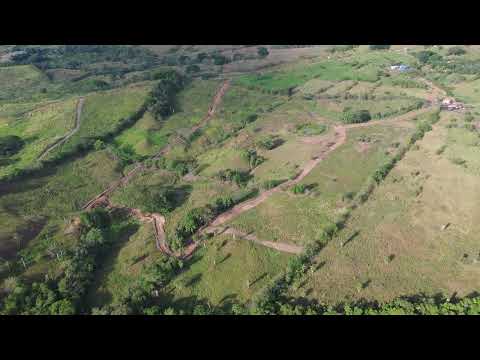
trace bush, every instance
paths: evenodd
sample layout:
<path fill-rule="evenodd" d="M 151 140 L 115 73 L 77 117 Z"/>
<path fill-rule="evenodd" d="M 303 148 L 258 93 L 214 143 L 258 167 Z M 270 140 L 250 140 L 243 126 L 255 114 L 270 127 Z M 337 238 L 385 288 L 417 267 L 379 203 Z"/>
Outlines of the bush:
<path fill-rule="evenodd" d="M 305 193 L 306 189 L 305 185 L 301 184 L 295 184 L 292 188 L 292 192 L 295 194 L 301 194 Z"/>
<path fill-rule="evenodd" d="M 343 122 L 348 124 L 357 123 L 362 123 L 371 120 L 371 115 L 369 111 L 368 110 L 364 110 L 352 111 L 346 110 L 348 111 L 344 111 L 343 116 Z"/>
<path fill-rule="evenodd" d="M 200 227 L 208 223 L 211 219 L 213 215 L 211 208 L 207 206 L 189 210 L 184 217 L 180 221 L 175 229 L 173 239 L 169 239 L 171 244 L 178 248 L 184 245 L 184 241 L 190 236 L 194 234 Z"/>
<path fill-rule="evenodd" d="M 267 48 L 265 47 L 259 47 L 258 49 L 257 47 L 257 52 L 260 57 L 263 58 L 267 57 L 269 54 L 269 52 Z"/>
<path fill-rule="evenodd" d="M 129 165 L 141 160 L 141 156 L 137 155 L 132 145 L 130 144 L 125 144 L 127 145 L 119 146 L 111 146 L 110 148 L 111 150 L 116 156 L 119 160 L 122 167 Z M 99 140 L 98 139 L 94 146 L 96 146 Z"/>
<path fill-rule="evenodd" d="M 302 124 L 297 124 L 295 127 L 295 132 L 305 136 L 310 136 L 319 135 L 325 132 L 326 128 L 326 125 L 322 124 L 318 124 L 309 122 L 308 123 Z"/>
<path fill-rule="evenodd" d="M 234 182 L 239 186 L 245 186 L 250 179 L 251 177 L 248 172 L 243 171 L 239 170 L 226 169 L 221 171 L 217 174 L 217 177 L 222 181 L 230 181 Z"/>
<path fill-rule="evenodd" d="M 21 150 L 24 145 L 24 143 L 23 139 L 18 136 L 13 135 L 9 135 L 9 136 L 0 137 L 0 155 L 3 156 L 10 156 L 15 154 Z"/>
<path fill-rule="evenodd" d="M 474 119 L 473 115 L 469 112 L 468 112 L 464 114 L 466 115 L 465 116 L 464 121 L 467 122 L 472 122 Z"/>
<path fill-rule="evenodd" d="M 173 113 L 175 104 L 175 94 L 184 87 L 184 78 L 174 70 L 158 74 L 159 81 L 152 91 L 146 104 L 149 106 L 152 113 L 156 119 L 162 119 L 169 116 Z"/>
<path fill-rule="evenodd" d="M 457 165 L 465 166 L 464 165 L 466 164 L 466 160 L 459 158 L 454 158 L 450 160 L 452 161 L 451 162 Z"/>
<path fill-rule="evenodd" d="M 262 187 L 263 189 L 268 190 L 274 188 L 279 185 L 286 181 L 287 180 L 275 180 L 271 179 L 273 180 L 267 180 L 263 182 Z"/>
<path fill-rule="evenodd" d="M 456 55 L 456 56 L 465 54 L 466 52 L 466 50 L 462 47 L 459 46 L 455 46 L 450 48 L 447 50 L 447 55 Z"/>
<path fill-rule="evenodd" d="M 220 213 L 234 206 L 234 201 L 231 196 L 226 195 L 216 199 L 214 203 L 214 207 L 216 211 L 216 212 Z"/>
<path fill-rule="evenodd" d="M 257 143 L 258 146 L 267 150 L 271 150 L 278 146 L 281 142 L 281 139 L 279 139 L 275 136 L 271 135 L 266 135 L 258 140 Z"/>
<path fill-rule="evenodd" d="M 447 147 L 447 145 L 444 145 L 440 147 L 436 152 L 437 155 L 441 155 L 445 150 Z"/>
<path fill-rule="evenodd" d="M 188 73 L 198 73 L 200 71 L 200 67 L 197 65 L 194 64 L 187 66 L 186 71 Z"/>
<path fill-rule="evenodd" d="M 94 228 L 105 229 L 110 226 L 110 217 L 107 210 L 103 208 L 98 207 L 89 212 L 85 212 L 80 215 L 80 219 L 83 226 L 88 230 Z"/>
<path fill-rule="evenodd" d="M 219 54 L 213 54 L 212 57 L 215 65 L 223 65 L 229 62 L 227 58 L 223 55 Z"/>
<path fill-rule="evenodd" d="M 390 49 L 391 45 L 370 45 L 369 48 L 371 50 L 386 50 Z"/>
<path fill-rule="evenodd" d="M 475 125 L 471 124 L 472 123 L 468 123 L 464 125 L 465 129 L 472 132 L 476 131 L 476 129 Z"/>
<path fill-rule="evenodd" d="M 249 163 L 250 169 L 252 169 L 264 162 L 265 158 L 262 158 L 264 157 L 258 155 L 256 150 L 254 149 L 250 149 L 242 151 L 242 157 Z"/>

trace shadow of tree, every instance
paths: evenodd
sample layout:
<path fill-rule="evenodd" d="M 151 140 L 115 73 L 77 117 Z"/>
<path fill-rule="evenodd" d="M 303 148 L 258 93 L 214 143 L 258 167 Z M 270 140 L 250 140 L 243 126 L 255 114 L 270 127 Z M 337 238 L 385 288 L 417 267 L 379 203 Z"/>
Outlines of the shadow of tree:
<path fill-rule="evenodd" d="M 187 287 L 190 287 L 194 285 L 200 281 L 202 277 L 202 274 L 197 274 L 193 276 L 185 283 L 186 288 Z"/>

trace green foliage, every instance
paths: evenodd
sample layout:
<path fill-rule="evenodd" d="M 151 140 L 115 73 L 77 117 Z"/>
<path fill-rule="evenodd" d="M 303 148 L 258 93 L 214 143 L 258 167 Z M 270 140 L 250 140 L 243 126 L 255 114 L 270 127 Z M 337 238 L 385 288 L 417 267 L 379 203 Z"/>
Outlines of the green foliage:
<path fill-rule="evenodd" d="M 218 54 L 214 54 L 211 56 L 213 59 L 213 61 L 215 65 L 223 65 L 229 62 L 229 59 L 224 56 L 225 55 Z"/>
<path fill-rule="evenodd" d="M 173 309 L 163 307 L 166 305 L 160 304 L 154 294 L 157 291 L 162 291 L 165 287 L 183 267 L 183 262 L 173 257 L 161 257 L 143 269 L 138 278 L 126 291 L 115 298 L 112 304 L 108 305 L 101 309 L 93 309 L 91 314 L 104 315 L 152 315 L 173 314 Z"/>
<path fill-rule="evenodd" d="M 451 162 L 457 165 L 464 166 L 465 166 L 466 162 L 467 161 L 461 158 L 453 158 L 452 157 Z"/>
<path fill-rule="evenodd" d="M 278 179 L 280 180 L 270 179 L 272 180 L 267 180 L 262 183 L 262 188 L 266 190 L 268 190 L 274 188 L 283 183 L 287 180 L 283 179 Z"/>
<path fill-rule="evenodd" d="M 175 109 L 175 94 L 182 89 L 184 85 L 184 79 L 181 75 L 174 71 L 170 71 L 162 74 L 162 75 L 157 84 L 153 89 L 147 102 L 153 115 L 157 119 L 163 119 L 171 115 Z"/>
<path fill-rule="evenodd" d="M 306 136 L 310 136 L 319 135 L 325 132 L 327 127 L 324 124 L 320 124 L 308 122 L 309 123 L 297 124 L 295 127 L 295 132 L 301 135 Z"/>
<path fill-rule="evenodd" d="M 171 246 L 178 249 L 184 246 L 187 239 L 191 236 L 202 226 L 208 223 L 212 218 L 214 214 L 213 213 L 212 207 L 208 206 L 190 209 L 185 215 L 179 222 L 175 228 L 173 237 L 169 238 Z"/>
<path fill-rule="evenodd" d="M 317 303 L 305 305 L 295 301 L 295 299 L 284 299 L 271 310 L 272 314 L 285 315 L 297 314 L 300 315 L 330 315 L 334 314 L 339 315 L 480 315 L 480 297 L 476 295 L 469 296 L 462 299 L 455 298 L 451 299 L 440 296 L 431 297 L 421 294 L 413 296 L 397 298 L 390 302 L 381 304 L 377 302 L 373 302 L 359 301 L 355 303 L 345 304 L 341 304 L 337 306 L 329 306 Z"/>
<path fill-rule="evenodd" d="M 215 200 L 214 204 L 215 212 L 220 213 L 227 210 L 232 207 L 233 207 L 234 203 L 233 197 L 226 195 Z"/>
<path fill-rule="evenodd" d="M 0 313 L 6 315 L 74 315 L 75 309 L 71 301 L 67 299 L 62 299 L 53 282 L 42 283 L 36 282 L 30 285 L 19 281 L 16 286 L 6 297 L 3 302 Z"/>
<path fill-rule="evenodd" d="M 99 151 L 105 148 L 105 144 L 102 140 L 98 139 L 99 140 L 96 140 L 93 146 L 95 151 Z"/>
<path fill-rule="evenodd" d="M 473 114 L 472 116 L 471 112 L 466 112 L 465 114 L 464 121 L 467 122 L 472 122 L 474 119 Z"/>
<path fill-rule="evenodd" d="M 447 55 L 455 55 L 457 56 L 466 54 L 466 51 L 463 47 L 459 46 L 453 46 L 447 50 Z"/>
<path fill-rule="evenodd" d="M 362 123 L 371 120 L 371 116 L 369 111 L 368 110 L 364 110 L 352 111 L 348 110 L 343 112 L 343 122 L 348 124 L 357 123 Z"/>
<path fill-rule="evenodd" d="M 0 137 L 0 156 L 10 156 L 15 154 L 21 150 L 25 143 L 19 136 L 11 135 L 8 136 Z"/>
<path fill-rule="evenodd" d="M 341 52 L 345 52 L 351 50 L 359 46 L 357 45 L 337 45 L 328 49 L 328 50 L 330 53 Z"/>
<path fill-rule="evenodd" d="M 80 215 L 81 223 L 87 230 L 92 228 L 107 229 L 111 224 L 110 217 L 107 211 L 104 208 L 98 207 L 88 212 L 84 212 Z"/>
<path fill-rule="evenodd" d="M 228 181 L 233 182 L 239 186 L 244 186 L 247 184 L 251 177 L 248 172 L 236 169 L 224 169 L 226 170 L 221 170 L 217 175 L 218 178 L 222 181 Z"/>
<path fill-rule="evenodd" d="M 279 142 L 280 143 L 279 139 L 275 136 L 271 135 L 265 135 L 257 141 L 257 145 L 262 148 L 267 150 L 271 150 L 278 146 Z"/>
<path fill-rule="evenodd" d="M 390 49 L 391 45 L 369 45 L 369 49 L 372 50 L 386 50 Z"/>
<path fill-rule="evenodd" d="M 200 71 L 200 67 L 199 66 L 195 64 L 190 64 L 192 65 L 188 65 L 186 69 L 186 72 L 190 74 L 193 73 L 198 73 Z"/>
<path fill-rule="evenodd" d="M 436 152 L 437 155 L 440 155 L 446 150 L 447 146 L 447 145 L 442 145 Z"/>
<path fill-rule="evenodd" d="M 161 168 L 177 173 L 179 176 L 183 176 L 192 171 L 196 168 L 197 164 L 196 159 L 168 159 L 162 158 L 157 161 L 157 165 Z"/>
<path fill-rule="evenodd" d="M 58 68 L 69 69 L 82 69 L 87 70 L 94 74 L 123 74 L 129 71 L 137 71 L 149 68 L 156 64 L 157 58 L 155 54 L 147 49 L 137 46 L 107 45 L 68 45 L 56 47 L 35 47 L 16 45 L 13 51 L 22 51 L 24 52 L 13 57 L 13 62 L 17 64 L 33 64 L 42 70 Z M 102 67 L 97 67 L 91 66 L 96 63 L 111 63 Z"/>
<path fill-rule="evenodd" d="M 378 168 L 374 173 L 373 175 L 373 179 L 378 183 L 380 183 L 388 174 L 394 166 L 395 162 L 393 159 L 392 159 Z"/>
<path fill-rule="evenodd" d="M 258 152 L 254 149 L 247 149 L 242 151 L 241 156 L 249 163 L 250 169 L 252 169 L 256 167 L 266 160 L 264 158 L 256 153 Z"/>
<path fill-rule="evenodd" d="M 269 54 L 269 52 L 267 48 L 265 47 L 258 47 L 257 50 L 258 55 L 262 58 L 264 58 L 268 56 Z"/>
<path fill-rule="evenodd" d="M 122 146 L 115 146 L 115 145 L 110 147 L 111 150 L 118 159 L 120 161 L 120 165 L 123 167 L 137 162 L 141 160 L 141 157 L 137 154 L 136 153 L 132 145 L 130 144 L 126 144 Z"/>
<path fill-rule="evenodd" d="M 424 50 L 413 54 L 422 64 L 428 64 L 435 67 L 438 66 L 443 66 L 445 62 L 442 56 L 439 54 L 435 52 L 428 50 Z"/>
<path fill-rule="evenodd" d="M 292 188 L 292 192 L 295 194 L 301 194 L 305 193 L 306 189 L 305 185 L 303 184 L 295 184 Z"/>

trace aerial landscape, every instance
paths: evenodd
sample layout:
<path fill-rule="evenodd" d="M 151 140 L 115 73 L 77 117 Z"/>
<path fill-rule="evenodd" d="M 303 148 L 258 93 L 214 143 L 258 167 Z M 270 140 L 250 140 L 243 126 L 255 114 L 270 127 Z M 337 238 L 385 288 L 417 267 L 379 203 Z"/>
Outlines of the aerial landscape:
<path fill-rule="evenodd" d="M 0 45 L 0 315 L 480 315 L 480 45 Z"/>

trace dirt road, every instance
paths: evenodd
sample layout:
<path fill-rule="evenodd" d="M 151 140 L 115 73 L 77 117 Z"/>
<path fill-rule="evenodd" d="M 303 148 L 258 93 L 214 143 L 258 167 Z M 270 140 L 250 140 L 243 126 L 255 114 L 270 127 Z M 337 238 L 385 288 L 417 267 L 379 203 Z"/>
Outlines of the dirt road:
<path fill-rule="evenodd" d="M 427 107 L 412 111 L 402 115 L 386 119 L 373 121 L 364 123 L 344 125 L 339 125 L 334 127 L 334 133 L 333 137 L 325 136 L 316 137 L 315 141 L 310 142 L 313 144 L 318 144 L 320 147 L 318 155 L 306 164 L 302 171 L 295 179 L 288 181 L 262 193 L 257 197 L 236 205 L 231 209 L 219 215 L 207 226 L 200 230 L 203 233 L 210 233 L 215 232 L 215 228 L 232 220 L 236 217 L 244 212 L 256 207 L 262 203 L 275 193 L 286 189 L 300 182 L 330 153 L 346 142 L 348 129 L 372 126 L 404 121 L 408 120 L 424 113 L 432 110 L 432 106 Z"/>
<path fill-rule="evenodd" d="M 269 190 L 263 192 L 255 198 L 241 203 L 235 206 L 231 209 L 217 216 L 210 224 L 201 231 L 204 233 L 213 232 L 213 229 L 233 219 L 242 213 L 255 207 L 262 203 L 275 193 L 286 189 L 298 183 L 302 180 L 330 153 L 343 144 L 346 140 L 346 131 L 344 126 L 335 126 L 333 137 L 325 137 L 329 140 L 323 143 L 316 156 L 306 164 L 301 173 L 297 177 Z"/>
<path fill-rule="evenodd" d="M 66 134 L 43 150 L 41 154 L 38 156 L 37 160 L 41 160 L 43 158 L 52 150 L 58 146 L 64 143 L 71 137 L 80 129 L 81 121 L 81 115 L 85 98 L 81 97 L 77 102 L 74 128 Z"/>
<path fill-rule="evenodd" d="M 228 227 L 220 227 L 215 229 L 217 235 L 224 234 L 228 235 L 232 235 L 233 237 L 250 241 L 260 245 L 274 249 L 282 252 L 294 254 L 299 254 L 303 251 L 303 247 L 291 244 L 259 240 L 254 234 L 248 234 L 232 228 Z"/>

